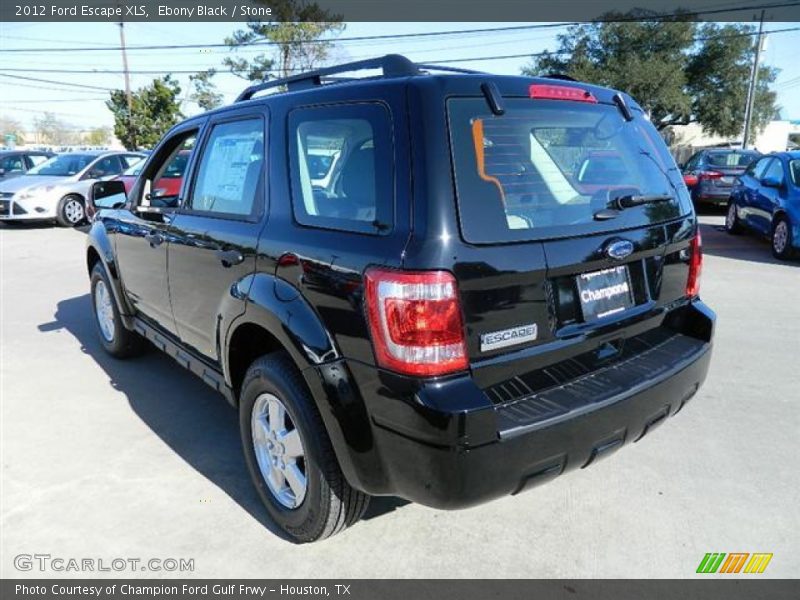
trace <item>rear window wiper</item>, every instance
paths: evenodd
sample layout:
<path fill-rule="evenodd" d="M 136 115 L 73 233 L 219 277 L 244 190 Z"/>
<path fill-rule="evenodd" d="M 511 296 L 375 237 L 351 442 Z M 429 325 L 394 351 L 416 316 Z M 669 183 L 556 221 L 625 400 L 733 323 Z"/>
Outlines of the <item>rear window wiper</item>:
<path fill-rule="evenodd" d="M 651 204 L 669 201 L 673 201 L 673 196 L 666 194 L 642 195 L 632 195 L 624 195 L 616 198 L 609 203 L 609 208 L 614 208 L 618 210 L 622 210 L 647 204 Z"/>
<path fill-rule="evenodd" d="M 644 195 L 636 195 L 628 194 L 613 199 L 609 201 L 607 208 L 595 212 L 593 216 L 595 220 L 607 220 L 612 219 L 618 216 L 622 210 L 633 207 L 675 200 L 673 196 L 666 194 Z"/>

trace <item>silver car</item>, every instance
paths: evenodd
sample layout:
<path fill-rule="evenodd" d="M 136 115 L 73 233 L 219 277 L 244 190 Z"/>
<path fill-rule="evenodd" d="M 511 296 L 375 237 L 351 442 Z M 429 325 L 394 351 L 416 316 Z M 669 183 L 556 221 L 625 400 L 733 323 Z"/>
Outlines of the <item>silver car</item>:
<path fill-rule="evenodd" d="M 43 220 L 55 219 L 62 226 L 73 227 L 83 222 L 86 216 L 85 201 L 86 195 L 94 181 L 111 179 L 144 158 L 146 154 L 131 152 L 76 152 L 60 154 L 29 170 L 26 174 L 8 181 L 0 181 L 0 221 Z"/>

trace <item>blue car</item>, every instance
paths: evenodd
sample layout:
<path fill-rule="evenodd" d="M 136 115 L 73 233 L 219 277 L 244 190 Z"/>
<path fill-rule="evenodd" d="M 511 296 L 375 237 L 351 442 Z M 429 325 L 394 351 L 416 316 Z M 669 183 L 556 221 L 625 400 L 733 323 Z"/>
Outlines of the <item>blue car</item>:
<path fill-rule="evenodd" d="M 770 237 L 774 256 L 780 259 L 789 259 L 800 250 L 800 151 L 775 153 L 764 156 L 750 165 L 734 184 L 728 205 L 725 227 L 729 233 L 736 234 L 749 230 Z"/>

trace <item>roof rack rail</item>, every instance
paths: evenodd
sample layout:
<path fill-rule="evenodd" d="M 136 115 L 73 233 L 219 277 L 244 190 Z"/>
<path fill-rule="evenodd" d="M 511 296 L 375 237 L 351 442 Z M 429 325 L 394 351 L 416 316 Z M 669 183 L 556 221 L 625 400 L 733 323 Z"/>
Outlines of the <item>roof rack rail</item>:
<path fill-rule="evenodd" d="M 480 72 L 459 68 L 425 64 L 415 64 L 406 57 L 396 54 L 391 54 L 381 57 L 357 61 L 319 69 L 284 78 L 267 81 L 249 86 L 236 98 L 235 103 L 249 100 L 257 93 L 267 89 L 284 86 L 290 91 L 307 89 L 327 83 L 339 83 L 357 80 L 359 78 L 341 77 L 333 77 L 338 74 L 362 70 L 381 69 L 383 73 L 382 77 L 387 78 L 419 75 L 422 70 L 472 74 Z"/>

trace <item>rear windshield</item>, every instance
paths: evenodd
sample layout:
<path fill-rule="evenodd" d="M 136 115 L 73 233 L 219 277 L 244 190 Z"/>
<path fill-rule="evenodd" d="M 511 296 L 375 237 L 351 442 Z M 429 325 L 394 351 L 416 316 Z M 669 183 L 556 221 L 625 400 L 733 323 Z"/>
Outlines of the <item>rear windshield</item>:
<path fill-rule="evenodd" d="M 523 241 L 609 231 L 648 225 L 676 218 L 691 212 L 691 203 L 676 166 L 659 135 L 649 121 L 639 116 L 627 123 L 616 106 L 566 101 L 507 99 L 505 114 L 494 116 L 482 98 L 454 98 L 448 102 L 453 158 L 462 234 L 467 242 L 480 243 Z M 614 219 L 597 220 L 594 215 L 605 208 L 615 199 L 627 195 L 669 195 L 672 200 L 625 209 Z"/>
<path fill-rule="evenodd" d="M 756 158 L 761 155 L 754 152 L 713 152 L 708 154 L 707 161 L 709 166 L 724 168 L 739 168 L 744 169 Z"/>

